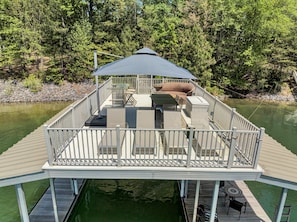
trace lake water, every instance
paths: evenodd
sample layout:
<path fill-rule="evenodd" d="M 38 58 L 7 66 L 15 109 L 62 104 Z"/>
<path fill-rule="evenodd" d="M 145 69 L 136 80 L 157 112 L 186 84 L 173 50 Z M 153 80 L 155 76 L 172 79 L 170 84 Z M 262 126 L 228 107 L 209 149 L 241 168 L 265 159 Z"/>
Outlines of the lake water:
<path fill-rule="evenodd" d="M 172 181 L 117 180 L 90 180 L 83 191 L 82 195 L 71 216 L 70 221 L 76 222 L 95 221 L 153 221 L 183 221 L 176 183 Z M 275 104 L 262 104 L 257 110 L 258 102 L 252 102 L 244 100 L 228 100 L 227 102 L 230 106 L 235 107 L 243 115 L 248 117 L 256 110 L 250 119 L 255 125 L 266 127 L 266 132 L 283 144 L 293 152 L 297 153 L 296 139 L 297 131 L 297 105 Z M 67 105 L 68 103 L 40 103 L 36 104 L 11 104 L 7 105 L 0 104 L 0 154 L 4 151 Z M 275 207 L 278 203 L 281 189 L 276 187 L 255 182 L 248 182 L 249 187 L 271 218 L 273 217 Z M 0 188 L 0 221 L 7 222 L 20 221 L 14 186 L 7 187 Z M 48 185 L 48 180 L 41 181 L 24 184 L 24 188 L 28 206 L 30 210 L 42 194 Z M 291 221 L 297 221 L 297 192 L 293 191 L 289 191 L 286 204 L 293 205 L 293 212 L 291 217 Z"/>
<path fill-rule="evenodd" d="M 297 135 L 297 103 L 289 105 L 284 103 L 263 103 L 259 108 L 260 102 L 258 101 L 236 100 L 233 99 L 225 101 L 228 105 L 237 109 L 237 111 L 259 127 L 264 127 L 267 134 L 268 134 L 296 154 L 297 154 L 297 145 L 296 141 Z M 279 203 L 281 188 L 257 182 L 247 182 L 249 187 L 268 215 L 273 219 L 275 208 Z M 292 206 L 291 221 L 297 221 L 297 192 L 295 191 L 289 190 L 286 204 Z"/>
<path fill-rule="evenodd" d="M 0 104 L 0 153 L 2 153 L 26 135 L 41 125 L 47 120 L 69 104 L 64 102 L 62 103 L 51 103 L 17 104 Z M 15 189 L 14 185 L 0 188 L 0 222 L 13 222 L 20 221 Z M 28 209 L 31 209 L 39 199 L 49 185 L 48 180 L 36 181 L 38 182 L 25 183 L 23 186 L 26 197 Z"/>

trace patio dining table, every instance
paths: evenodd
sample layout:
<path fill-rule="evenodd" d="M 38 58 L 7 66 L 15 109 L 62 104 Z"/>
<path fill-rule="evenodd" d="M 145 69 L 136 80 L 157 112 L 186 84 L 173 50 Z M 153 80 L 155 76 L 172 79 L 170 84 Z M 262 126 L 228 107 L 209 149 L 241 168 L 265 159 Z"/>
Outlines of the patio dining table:
<path fill-rule="evenodd" d="M 175 111 L 176 109 L 178 104 L 176 100 L 169 94 L 165 94 L 166 93 L 162 94 L 153 94 L 151 95 L 152 101 L 152 107 L 157 108 L 162 108 L 162 110 L 167 107 L 174 107 Z"/>

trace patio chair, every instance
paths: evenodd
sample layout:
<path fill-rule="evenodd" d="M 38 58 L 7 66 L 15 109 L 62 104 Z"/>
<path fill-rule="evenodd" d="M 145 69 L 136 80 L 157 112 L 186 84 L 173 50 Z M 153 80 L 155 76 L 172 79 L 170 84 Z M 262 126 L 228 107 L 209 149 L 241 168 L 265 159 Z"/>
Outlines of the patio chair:
<path fill-rule="evenodd" d="M 148 129 L 154 129 L 155 127 L 155 110 L 137 110 L 136 115 L 136 129 L 134 137 L 133 154 L 133 155 L 138 154 L 156 154 L 156 136 L 155 131 L 147 130 Z"/>
<path fill-rule="evenodd" d="M 168 129 L 169 131 L 166 130 L 164 133 L 164 137 L 165 153 L 168 154 L 186 154 L 186 150 L 188 147 L 188 142 L 186 134 L 182 131 L 180 131 L 182 127 L 182 117 L 180 112 L 178 111 L 170 111 L 164 110 L 163 117 L 164 117 L 164 121 L 163 123 L 164 129 Z"/>
<path fill-rule="evenodd" d="M 244 213 L 246 212 L 246 208 L 247 202 L 241 202 L 237 200 L 233 199 L 235 198 L 230 198 L 229 203 L 227 214 L 228 216 L 229 212 L 230 207 L 231 208 L 235 210 L 239 211 L 239 220 L 241 216 L 242 209 L 244 206 Z"/>
<path fill-rule="evenodd" d="M 118 126 L 121 128 L 125 128 L 126 127 L 125 114 L 126 116 L 125 109 L 126 108 L 108 108 L 107 111 L 107 129 L 101 140 L 100 144 L 99 145 L 99 154 L 117 154 L 117 134 L 115 129 L 110 128 L 114 128 Z M 120 141 L 119 139 L 120 146 L 122 145 L 124 138 L 125 132 L 121 131 L 120 132 Z"/>

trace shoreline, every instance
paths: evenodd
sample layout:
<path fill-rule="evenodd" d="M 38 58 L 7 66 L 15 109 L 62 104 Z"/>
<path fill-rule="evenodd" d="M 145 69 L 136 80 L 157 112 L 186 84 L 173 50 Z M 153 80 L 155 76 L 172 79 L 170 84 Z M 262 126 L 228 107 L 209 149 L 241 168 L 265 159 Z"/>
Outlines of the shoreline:
<path fill-rule="evenodd" d="M 81 99 L 95 89 L 95 84 L 91 81 L 80 83 L 70 83 L 65 81 L 62 85 L 48 84 L 44 84 L 41 91 L 35 93 L 24 87 L 21 82 L 17 82 L 11 81 L 0 80 L 0 103 L 15 103 L 38 102 L 44 102 L 67 101 L 75 101 Z M 248 94 L 243 98 L 238 99 L 260 100 L 264 102 L 281 103 L 279 102 L 292 103 L 297 103 L 297 96 L 290 94 L 286 95 L 278 94 Z M 226 95 L 224 96 L 219 96 L 220 100 L 231 99 L 235 99 Z"/>
<path fill-rule="evenodd" d="M 35 93 L 30 91 L 30 89 L 24 87 L 21 82 L 17 82 L 0 80 L 0 103 L 18 103 L 35 102 L 74 101 L 81 99 L 88 94 L 94 90 L 95 90 L 95 85 L 92 81 L 81 83 L 70 83 L 65 81 L 62 85 L 48 84 L 43 84 L 41 91 Z"/>

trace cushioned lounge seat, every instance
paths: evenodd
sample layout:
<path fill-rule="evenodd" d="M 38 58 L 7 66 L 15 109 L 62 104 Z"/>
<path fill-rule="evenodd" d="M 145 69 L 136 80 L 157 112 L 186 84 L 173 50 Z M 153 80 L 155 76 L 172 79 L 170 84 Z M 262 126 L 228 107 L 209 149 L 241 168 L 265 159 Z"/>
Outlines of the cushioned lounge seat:
<path fill-rule="evenodd" d="M 118 140 L 116 131 L 114 128 L 118 126 L 121 128 L 125 128 L 126 126 L 125 115 L 125 108 L 108 108 L 107 111 L 107 129 L 101 140 L 100 144 L 99 145 L 99 154 L 117 154 L 118 150 L 117 151 L 118 146 L 117 141 Z M 120 146 L 121 146 L 123 142 L 125 133 L 121 130 L 119 136 L 119 140 Z"/>
<path fill-rule="evenodd" d="M 134 137 L 133 154 L 155 154 L 156 152 L 156 136 L 155 131 L 147 130 L 148 129 L 154 129 L 155 127 L 155 110 L 137 110 L 136 115 L 136 129 Z"/>
<path fill-rule="evenodd" d="M 168 154 L 185 154 L 188 147 L 188 141 L 186 135 L 183 131 L 179 131 L 182 127 L 182 117 L 180 112 L 176 111 L 169 111 L 165 110 L 163 116 L 164 114 L 164 129 L 168 129 L 170 131 L 165 131 L 164 135 L 165 143 L 165 153 Z"/>

